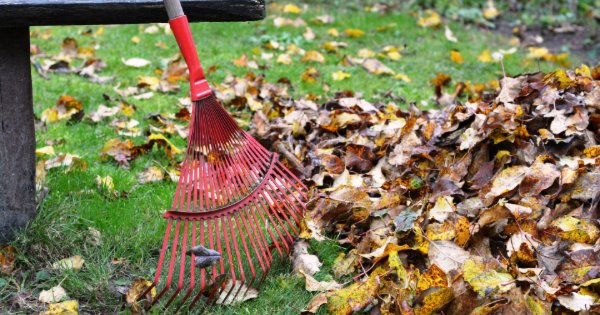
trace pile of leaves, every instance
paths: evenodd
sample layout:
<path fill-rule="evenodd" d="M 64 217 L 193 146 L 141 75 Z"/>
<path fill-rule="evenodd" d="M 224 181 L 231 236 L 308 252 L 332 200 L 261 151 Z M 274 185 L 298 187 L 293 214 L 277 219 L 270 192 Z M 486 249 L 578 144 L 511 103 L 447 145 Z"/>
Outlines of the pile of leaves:
<path fill-rule="evenodd" d="M 335 281 L 320 282 L 311 277 L 318 268 L 300 268 L 310 291 L 322 291 L 307 306 L 306 312 L 315 312 L 324 303 L 330 313 L 343 314 L 369 310 L 377 314 L 429 314 L 441 311 L 452 314 L 577 312 L 587 310 L 600 311 L 600 225 L 598 219 L 600 191 L 600 68 L 581 67 L 573 71 L 538 72 L 500 79 L 499 87 L 483 89 L 460 102 L 464 84 L 458 83 L 453 94 L 444 93 L 448 78 L 436 86 L 438 102 L 446 104 L 443 108 L 424 110 L 412 105 L 405 111 L 392 102 L 372 104 L 347 92 L 336 93 L 336 98 L 319 105 L 309 99 L 294 100 L 286 96 L 285 88 L 267 83 L 260 77 L 230 78 L 217 88 L 220 97 L 236 106 L 249 108 L 253 113 L 251 132 L 267 146 L 280 153 L 287 166 L 306 180 L 313 197 L 307 207 L 301 238 L 321 240 L 331 237 L 348 250 L 336 259 L 333 269 L 336 280 L 353 278 L 343 286 Z"/>

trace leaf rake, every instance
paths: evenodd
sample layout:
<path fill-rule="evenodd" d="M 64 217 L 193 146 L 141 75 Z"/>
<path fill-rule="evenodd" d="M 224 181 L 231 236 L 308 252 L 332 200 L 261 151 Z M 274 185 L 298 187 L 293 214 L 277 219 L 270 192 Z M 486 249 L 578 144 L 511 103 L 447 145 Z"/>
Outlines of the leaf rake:
<path fill-rule="evenodd" d="M 164 216 L 168 221 L 154 281 L 139 298 L 148 297 L 157 290 L 156 296 L 148 301 L 150 306 L 160 303 L 166 309 L 178 310 L 185 305 L 191 308 L 200 303 L 205 306 L 213 303 L 229 304 L 245 300 L 256 293 L 269 271 L 275 255 L 286 257 L 298 232 L 306 200 L 306 188 L 301 181 L 279 162 L 277 154 L 268 151 L 249 134 L 242 130 L 214 96 L 207 82 L 198 57 L 187 19 L 178 0 L 164 0 L 171 28 L 188 66 L 191 89 L 192 109 L 191 126 L 186 153 L 171 210 L 166 212 Z"/>

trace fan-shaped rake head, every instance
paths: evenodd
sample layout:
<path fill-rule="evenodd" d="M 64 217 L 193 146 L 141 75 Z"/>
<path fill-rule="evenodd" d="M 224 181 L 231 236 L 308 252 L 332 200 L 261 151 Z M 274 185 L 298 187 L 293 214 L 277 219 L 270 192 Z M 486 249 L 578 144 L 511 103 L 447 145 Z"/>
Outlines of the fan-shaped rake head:
<path fill-rule="evenodd" d="M 298 232 L 306 198 L 304 185 L 278 161 L 278 156 L 268 151 L 247 133 L 243 131 L 213 96 L 193 103 L 191 127 L 186 154 L 171 211 L 164 213 L 168 223 L 153 284 L 140 297 L 145 296 L 155 288 L 157 293 L 151 304 L 161 303 L 165 308 L 177 310 L 183 306 L 207 305 L 212 303 L 227 304 L 245 300 L 255 294 L 267 275 L 275 255 L 286 257 Z"/>

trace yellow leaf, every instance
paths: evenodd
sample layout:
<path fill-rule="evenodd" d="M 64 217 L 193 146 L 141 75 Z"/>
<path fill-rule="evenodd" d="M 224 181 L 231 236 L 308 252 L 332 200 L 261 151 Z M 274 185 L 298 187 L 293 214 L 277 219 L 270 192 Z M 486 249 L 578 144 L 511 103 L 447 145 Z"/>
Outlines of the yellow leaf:
<path fill-rule="evenodd" d="M 141 41 L 140 37 L 136 36 L 134 36 L 131 38 L 131 42 L 135 44 L 139 44 Z"/>
<path fill-rule="evenodd" d="M 488 5 L 483 11 L 483 15 L 485 19 L 492 20 L 499 16 L 500 14 L 496 7 L 494 5 L 493 1 L 491 0 L 488 1 Z"/>
<path fill-rule="evenodd" d="M 340 70 L 336 71 L 337 72 L 332 73 L 332 77 L 334 81 L 339 81 L 344 80 L 351 77 L 351 74 Z"/>
<path fill-rule="evenodd" d="M 79 270 L 82 268 L 85 261 L 82 256 L 78 255 L 76 255 L 71 257 L 60 260 L 56 262 L 52 265 L 52 268 L 58 270 Z M 110 182 L 112 185 L 112 179 L 108 175 L 107 178 L 110 178 Z"/>
<path fill-rule="evenodd" d="M 139 76 L 137 82 L 138 87 L 146 87 L 152 90 L 157 90 L 159 86 L 161 80 L 157 77 L 147 76 Z"/>
<path fill-rule="evenodd" d="M 344 32 L 346 36 L 354 38 L 358 38 L 364 36 L 365 32 L 359 29 L 345 29 Z"/>
<path fill-rule="evenodd" d="M 387 57 L 392 60 L 396 61 L 400 59 L 401 59 L 402 55 L 397 51 L 389 51 L 391 52 L 387 52 Z"/>
<path fill-rule="evenodd" d="M 499 263 L 492 258 L 486 259 L 479 257 L 467 259 L 463 266 L 463 276 L 476 293 L 477 292 L 481 297 L 492 295 L 496 292 L 505 292 L 514 287 L 514 280 L 512 276 L 501 268 Z"/>
<path fill-rule="evenodd" d="M 573 242 L 592 244 L 597 240 L 600 235 L 600 230 L 594 225 L 585 220 L 580 219 L 572 216 L 562 216 L 551 223 L 551 226 L 555 227 L 559 229 L 558 236 L 566 240 L 575 241 Z"/>
<path fill-rule="evenodd" d="M 489 49 L 485 49 L 477 58 L 480 62 L 487 63 L 492 62 L 493 60 Z"/>
<path fill-rule="evenodd" d="M 441 23 L 441 18 L 439 14 L 435 11 L 431 10 L 426 10 L 425 12 L 426 16 L 420 17 L 418 21 L 418 25 L 424 27 L 439 27 Z"/>
<path fill-rule="evenodd" d="M 156 295 L 156 288 L 153 287 L 145 296 L 141 297 L 139 296 L 146 292 L 148 288 L 152 285 L 152 282 L 141 278 L 133 281 L 132 284 L 125 294 L 125 298 L 128 305 L 131 306 L 133 312 L 136 313 L 140 312 L 144 308 L 137 303 L 138 298 L 143 299 L 147 301 L 152 301 Z"/>
<path fill-rule="evenodd" d="M 591 77 L 592 75 L 592 73 L 590 69 L 587 65 L 583 64 L 580 67 L 575 70 L 576 75 L 585 76 Z"/>
<path fill-rule="evenodd" d="M 309 83 L 315 83 L 317 78 L 321 75 L 320 74 L 319 71 L 315 68 L 314 67 L 310 67 L 304 71 L 301 77 L 302 81 Z"/>
<path fill-rule="evenodd" d="M 347 287 L 335 291 L 330 294 L 328 298 L 328 310 L 330 314 L 339 315 L 352 314 L 361 310 L 371 303 L 376 296 L 378 290 L 380 285 L 379 276 L 387 272 L 384 268 L 380 266 L 373 271 L 365 282 L 356 282 Z"/>
<path fill-rule="evenodd" d="M 464 62 L 464 58 L 463 57 L 459 51 L 453 49 L 450 53 L 450 57 L 451 61 L 458 64 L 462 64 Z"/>
<path fill-rule="evenodd" d="M 338 37 L 339 35 L 339 31 L 335 28 L 329 28 L 327 32 L 330 36 L 334 37 Z"/>
<path fill-rule="evenodd" d="M 291 57 L 287 54 L 282 54 L 280 55 L 279 55 L 276 61 L 277 63 L 286 64 L 288 65 L 292 63 Z"/>
<path fill-rule="evenodd" d="M 543 47 L 530 47 L 528 48 L 529 52 L 526 58 L 533 59 L 541 59 L 545 57 L 549 54 L 549 50 L 547 48 Z"/>
<path fill-rule="evenodd" d="M 285 13 L 289 13 L 298 14 L 302 12 L 302 9 L 299 7 L 293 4 L 286 4 L 283 8 L 283 12 Z"/>
<path fill-rule="evenodd" d="M 165 141 L 171 151 L 176 154 L 179 154 L 183 152 L 182 150 L 178 148 L 174 145 L 168 140 L 167 140 L 163 134 L 152 134 L 149 136 L 149 140 L 152 141 L 152 140 L 159 141 Z"/>
<path fill-rule="evenodd" d="M 426 295 L 423 300 L 422 306 L 414 309 L 414 315 L 426 315 L 435 314 L 453 299 L 454 295 L 452 289 L 448 288 L 435 288 Z"/>
<path fill-rule="evenodd" d="M 138 174 L 138 179 L 141 184 L 152 182 L 162 181 L 164 178 L 164 174 L 163 172 L 160 168 L 152 166 L 154 167 L 150 167 L 142 172 Z"/>
<path fill-rule="evenodd" d="M 58 112 L 53 106 L 52 108 L 48 108 L 43 111 L 41 115 L 41 120 L 42 122 L 53 123 L 59 120 L 58 116 Z"/>
<path fill-rule="evenodd" d="M 315 50 L 310 50 L 306 52 L 302 60 L 303 62 L 307 62 L 311 61 L 320 63 L 324 63 L 325 62 L 325 58 L 322 54 Z"/>
<path fill-rule="evenodd" d="M 419 276 L 417 277 L 418 279 L 416 289 L 416 293 L 417 295 L 426 290 L 430 288 L 437 287 L 448 287 L 448 281 L 446 273 L 436 265 L 432 263 L 431 267 Z"/>
<path fill-rule="evenodd" d="M 58 303 L 51 303 L 46 311 L 41 314 L 45 315 L 78 315 L 79 305 L 77 300 L 68 300 Z"/>
<path fill-rule="evenodd" d="M 53 147 L 51 146 L 46 146 L 35 150 L 36 156 L 53 155 L 51 156 L 55 155 L 55 152 Z"/>
<path fill-rule="evenodd" d="M 407 75 L 402 73 L 399 73 L 395 75 L 394 78 L 397 79 L 401 80 L 407 83 L 413 82 L 412 81 Z"/>

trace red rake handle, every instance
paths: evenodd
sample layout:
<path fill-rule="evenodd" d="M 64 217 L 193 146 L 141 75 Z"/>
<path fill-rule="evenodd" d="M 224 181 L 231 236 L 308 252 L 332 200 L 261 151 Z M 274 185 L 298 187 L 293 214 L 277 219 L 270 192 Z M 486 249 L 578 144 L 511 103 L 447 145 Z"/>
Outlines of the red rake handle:
<path fill-rule="evenodd" d="M 189 70 L 189 77 L 192 101 L 197 101 L 206 97 L 212 93 L 206 79 L 198 55 L 187 17 L 184 14 L 179 0 L 163 0 L 169 17 L 169 23 Z"/>

